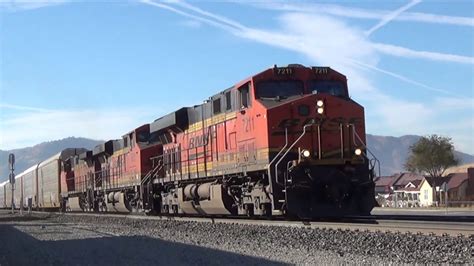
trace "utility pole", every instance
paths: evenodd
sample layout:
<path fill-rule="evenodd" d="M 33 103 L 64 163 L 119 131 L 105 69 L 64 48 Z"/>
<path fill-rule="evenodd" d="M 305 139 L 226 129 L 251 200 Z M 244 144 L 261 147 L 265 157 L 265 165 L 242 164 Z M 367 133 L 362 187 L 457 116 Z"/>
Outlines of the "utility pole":
<path fill-rule="evenodd" d="M 14 154 L 10 153 L 9 156 L 9 163 L 10 175 L 9 173 L 10 182 L 12 193 L 11 202 L 12 210 L 12 214 L 14 214 L 14 195 L 15 179 L 14 170 L 15 158 Z"/>

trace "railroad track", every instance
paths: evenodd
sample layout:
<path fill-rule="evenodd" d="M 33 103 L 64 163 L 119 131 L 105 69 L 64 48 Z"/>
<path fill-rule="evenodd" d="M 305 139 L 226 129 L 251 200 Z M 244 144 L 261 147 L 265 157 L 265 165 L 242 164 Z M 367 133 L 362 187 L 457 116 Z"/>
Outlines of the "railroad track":
<path fill-rule="evenodd" d="M 316 220 L 260 219 L 251 219 L 244 217 L 221 218 L 219 217 L 200 217 L 178 216 L 149 216 L 142 214 L 95 213 L 51 213 L 58 215 L 99 217 L 120 218 L 142 220 L 156 220 L 211 223 L 234 224 L 269 226 L 297 227 L 302 228 L 343 230 L 360 231 L 381 232 L 404 233 L 422 234 L 429 235 L 449 235 L 453 236 L 464 235 L 474 235 L 474 216 L 418 216 L 396 215 L 380 215 L 360 217 L 350 217 L 339 220 Z M 45 212 L 33 212 L 43 214 Z"/>

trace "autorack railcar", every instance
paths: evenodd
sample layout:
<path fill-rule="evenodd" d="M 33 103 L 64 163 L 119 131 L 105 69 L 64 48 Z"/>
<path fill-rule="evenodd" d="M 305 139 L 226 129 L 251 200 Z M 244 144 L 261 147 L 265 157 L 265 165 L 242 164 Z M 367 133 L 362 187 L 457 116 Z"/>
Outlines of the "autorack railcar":
<path fill-rule="evenodd" d="M 4 181 L 6 182 L 0 183 L 0 208 L 6 208 L 6 195 L 5 193 L 6 185 L 8 181 Z"/>

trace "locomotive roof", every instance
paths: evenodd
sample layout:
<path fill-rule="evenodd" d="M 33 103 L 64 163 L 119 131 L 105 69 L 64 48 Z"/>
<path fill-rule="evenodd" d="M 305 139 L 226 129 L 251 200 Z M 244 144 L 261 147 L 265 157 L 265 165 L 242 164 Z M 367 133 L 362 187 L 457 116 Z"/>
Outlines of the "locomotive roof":
<path fill-rule="evenodd" d="M 150 124 L 150 132 L 157 132 L 167 128 L 173 127 L 174 126 L 180 129 L 183 129 L 188 126 L 189 110 L 192 108 L 187 107 L 183 107 L 183 108 L 159 118 Z"/>
<path fill-rule="evenodd" d="M 76 155 L 85 151 L 87 150 L 84 148 L 67 148 L 49 158 L 39 164 L 38 167 L 41 167 L 55 160 L 60 160 L 58 159 L 64 160 L 72 156 L 72 155 Z"/>
<path fill-rule="evenodd" d="M 79 154 L 80 155 L 76 155 L 80 158 L 78 159 L 84 160 L 92 157 L 93 153 L 92 151 L 88 150 L 84 152 Z"/>
<path fill-rule="evenodd" d="M 328 70 L 330 72 L 336 75 L 338 75 L 347 79 L 345 75 L 330 67 L 326 66 L 311 66 L 307 67 L 303 65 L 299 64 L 289 64 L 287 65 L 283 65 L 279 66 L 275 65 L 272 67 L 266 69 L 258 73 L 253 75 L 245 80 L 258 76 L 265 73 L 269 71 L 274 71 L 275 68 L 289 68 L 298 69 L 305 68 L 311 70 L 315 69 L 316 68 L 324 68 Z"/>
<path fill-rule="evenodd" d="M 96 145 L 93 150 L 93 156 L 96 156 L 100 154 L 105 153 L 112 154 L 113 152 L 113 140 L 109 140 L 101 144 Z"/>
<path fill-rule="evenodd" d="M 285 67 L 297 69 L 305 69 L 312 70 L 316 68 L 324 68 L 333 75 L 341 76 L 346 79 L 345 75 L 329 67 L 307 67 L 300 64 L 291 64 L 284 66 L 279 66 L 275 65 L 247 78 L 240 81 L 234 85 L 209 97 L 204 103 L 190 107 L 183 107 L 176 111 L 170 113 L 155 120 L 150 125 L 150 133 L 158 132 L 167 129 L 173 129 L 177 128 L 183 132 L 190 125 L 208 118 L 212 116 L 213 110 L 213 101 L 220 98 L 222 106 L 225 104 L 225 94 L 249 82 L 253 78 L 266 73 L 269 71 L 274 71 L 275 68 Z M 232 108 L 229 110 L 221 107 L 221 112 L 236 111 L 235 101 L 231 101 Z M 236 97 L 233 92 L 230 97 Z M 273 104 L 277 105 L 280 103 L 276 102 Z"/>
<path fill-rule="evenodd" d="M 146 123 L 148 124 L 144 124 L 130 131 L 122 136 L 123 137 L 124 137 L 132 133 L 140 130 L 144 128 L 146 128 L 150 126 L 150 124 Z"/>

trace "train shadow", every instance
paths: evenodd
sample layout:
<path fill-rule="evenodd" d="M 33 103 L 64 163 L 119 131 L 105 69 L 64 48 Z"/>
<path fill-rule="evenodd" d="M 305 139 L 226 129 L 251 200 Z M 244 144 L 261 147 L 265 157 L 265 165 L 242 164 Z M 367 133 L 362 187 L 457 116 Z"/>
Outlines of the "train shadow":
<path fill-rule="evenodd" d="M 29 221 L 44 220 L 48 218 L 49 217 L 42 217 L 23 215 L 25 216 L 13 215 L 6 215 L 8 216 L 3 215 L 5 216 L 0 216 L 0 223 L 3 222 L 24 222 Z"/>
<path fill-rule="evenodd" d="M 198 246 L 167 241 L 144 236 L 110 236 L 97 238 L 51 241 L 38 240 L 27 233 L 23 232 L 8 224 L 0 224 L 0 265 L 4 266 L 11 265 L 148 265 L 269 265 L 284 265 L 270 260 Z"/>

